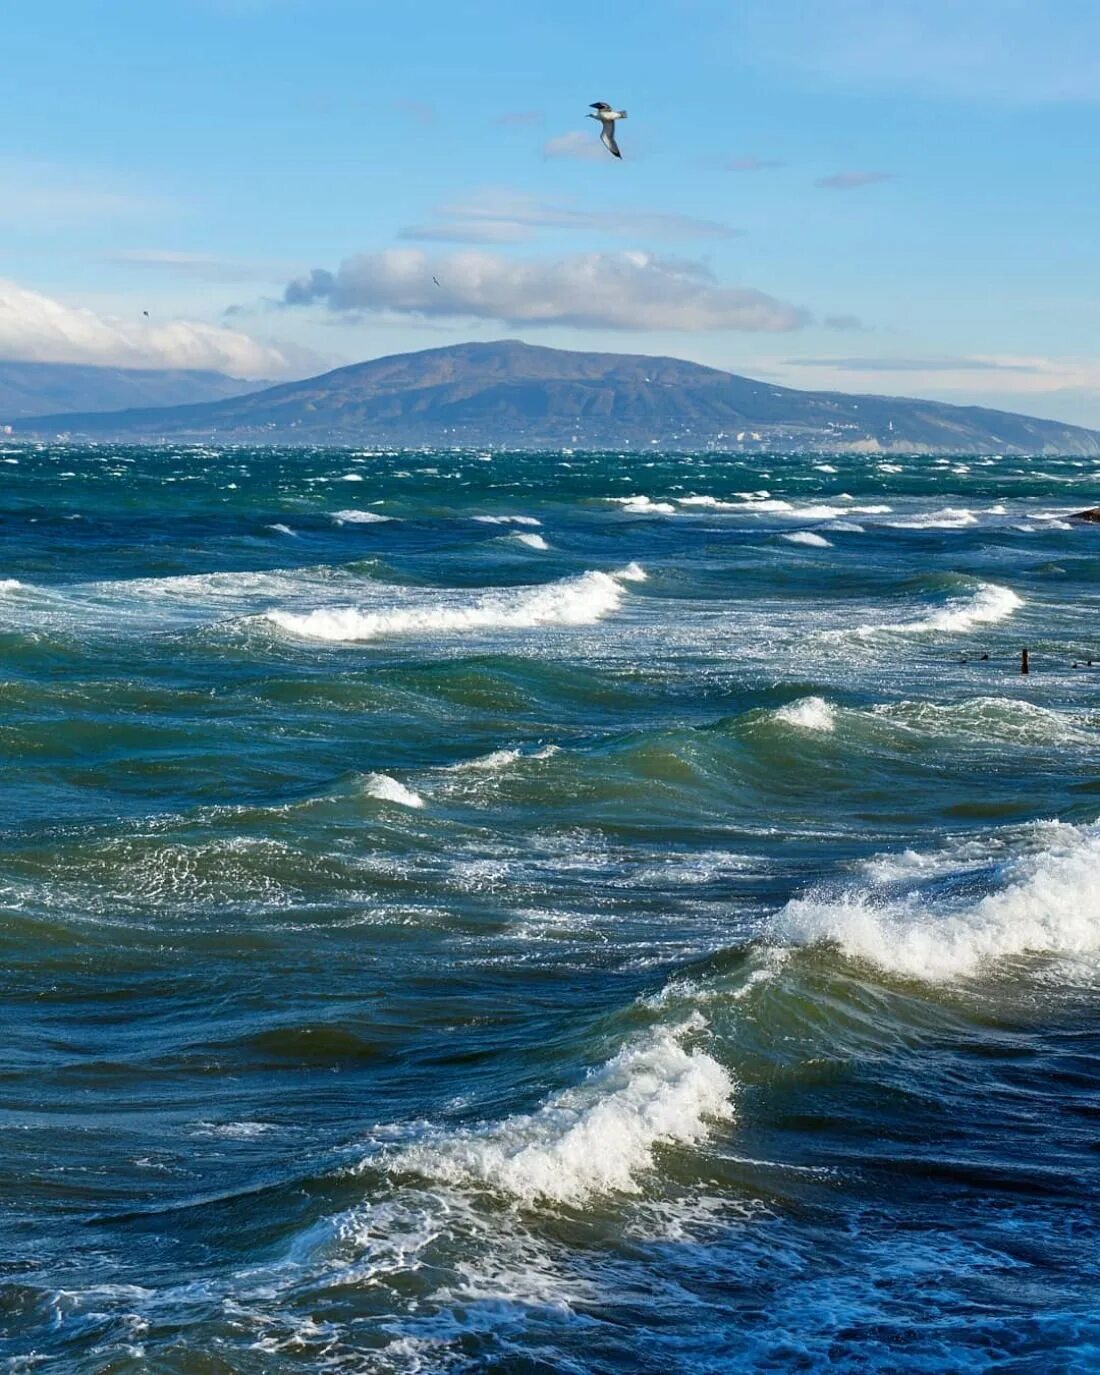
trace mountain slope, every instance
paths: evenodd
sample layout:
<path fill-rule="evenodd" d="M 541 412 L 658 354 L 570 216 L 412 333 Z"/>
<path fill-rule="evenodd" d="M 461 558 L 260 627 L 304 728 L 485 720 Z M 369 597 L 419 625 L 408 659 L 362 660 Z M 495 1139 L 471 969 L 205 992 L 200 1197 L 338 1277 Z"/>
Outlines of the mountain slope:
<path fill-rule="evenodd" d="M 246 382 L 212 371 L 130 369 L 68 364 L 0 361 L 0 422 L 10 423 L 25 417 L 61 412 L 96 412 L 138 407 L 169 407 L 229 398 L 262 387 L 264 383 Z"/>
<path fill-rule="evenodd" d="M 230 399 L 180 407 L 45 416 L 17 428 L 17 433 L 111 439 L 192 439 L 270 443 L 360 443 L 550 447 L 699 447 L 974 453 L 1010 452 L 1100 455 L 1100 434 L 1077 427 L 986 409 L 899 398 L 807 392 L 772 385 L 673 358 L 564 351 L 502 341 L 484 344 L 466 344 L 382 358 Z"/>

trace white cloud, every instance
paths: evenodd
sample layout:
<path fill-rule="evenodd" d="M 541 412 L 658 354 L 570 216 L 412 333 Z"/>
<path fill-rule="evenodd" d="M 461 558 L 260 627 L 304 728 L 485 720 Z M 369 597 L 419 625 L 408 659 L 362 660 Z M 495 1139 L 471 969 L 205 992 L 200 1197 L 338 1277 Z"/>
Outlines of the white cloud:
<path fill-rule="evenodd" d="M 10 360 L 71 363 L 161 369 L 210 369 L 245 378 L 278 376 L 294 370 L 292 359 L 282 350 L 258 342 L 241 332 L 207 324 L 182 320 L 157 321 L 106 316 L 86 308 L 71 306 L 0 278 L 0 358 Z"/>
<path fill-rule="evenodd" d="M 892 173 L 875 171 L 846 170 L 818 179 L 815 184 L 818 187 L 837 190 L 850 190 L 894 179 Z"/>
<path fill-rule="evenodd" d="M 705 265 L 638 252 L 578 254 L 556 259 L 516 260 L 492 253 L 471 251 L 434 259 L 417 249 L 394 249 L 348 258 L 335 273 L 320 269 L 287 285 L 284 298 L 286 305 L 326 304 L 331 310 L 349 314 L 384 311 L 416 316 L 474 318 L 517 324 L 636 330 L 732 330 L 775 332 L 797 329 L 809 322 L 808 312 L 757 290 L 720 285 Z"/>
<path fill-rule="evenodd" d="M 936 390 L 970 391 L 980 382 L 1011 388 L 1012 393 L 1022 396 L 1045 395 L 1069 390 L 1090 391 L 1100 390 L 1100 361 L 1085 359 L 1052 359 L 1047 357 L 990 354 L 955 357 L 846 357 L 794 358 L 786 360 L 783 366 L 792 375 L 818 374 L 812 385 L 819 387 L 826 383 L 836 386 L 851 385 L 853 377 L 859 378 L 859 387 L 880 389 L 896 386 L 899 376 L 908 375 L 921 380 L 915 385 Z"/>
<path fill-rule="evenodd" d="M 543 146 L 543 157 L 550 159 L 594 160 L 606 158 L 608 155 L 599 140 L 597 127 L 593 126 L 593 133 L 589 134 L 576 130 L 549 139 Z"/>
<path fill-rule="evenodd" d="M 670 239 L 685 238 L 732 238 L 739 232 L 725 223 L 674 212 L 631 209 L 576 210 L 570 206 L 543 201 L 527 193 L 504 190 L 489 190 L 440 208 L 440 222 L 403 231 L 401 237 L 472 243 L 517 242 L 542 229 L 604 233 L 622 237 Z"/>

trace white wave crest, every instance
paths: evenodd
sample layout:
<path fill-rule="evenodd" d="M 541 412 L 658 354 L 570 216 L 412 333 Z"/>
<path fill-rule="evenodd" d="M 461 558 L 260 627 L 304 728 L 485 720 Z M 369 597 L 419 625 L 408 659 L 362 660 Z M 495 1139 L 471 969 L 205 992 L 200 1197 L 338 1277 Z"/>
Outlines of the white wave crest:
<path fill-rule="evenodd" d="M 781 535 L 783 539 L 791 543 L 804 546 L 818 548 L 833 548 L 831 542 L 819 534 L 809 531 L 793 531 Z"/>
<path fill-rule="evenodd" d="M 372 511 L 353 509 L 345 509 L 333 513 L 331 518 L 338 524 L 358 524 L 377 523 L 391 521 L 391 517 Z"/>
<path fill-rule="evenodd" d="M 518 748 L 509 748 L 495 751 L 487 755 L 458 763 L 449 767 L 449 772 L 496 772 L 524 758 L 544 760 L 560 752 L 560 747 L 551 744 L 525 755 Z"/>
<path fill-rule="evenodd" d="M 1008 618 L 1025 603 L 1012 589 L 995 584 L 983 584 L 970 596 L 953 598 L 937 610 L 923 617 L 911 621 L 859 627 L 857 633 L 862 636 L 881 634 L 913 634 L 933 632 L 964 633 L 980 625 L 995 624 Z"/>
<path fill-rule="evenodd" d="M 1004 867 L 1007 885 L 969 906 L 953 906 L 946 902 L 925 901 L 919 893 L 900 900 L 879 901 L 864 889 L 834 897 L 812 895 L 791 901 L 772 922 L 772 935 L 789 945 L 827 944 L 839 947 L 846 955 L 907 977 L 935 982 L 979 975 L 1005 960 L 1030 955 L 1080 956 L 1100 952 L 1100 885 L 1095 880 L 1100 857 L 1100 828 L 1045 824 L 1042 830 L 1049 843 L 1038 853 L 1015 858 Z"/>
<path fill-rule="evenodd" d="M 637 495 L 629 497 L 618 497 L 609 499 L 621 506 L 624 512 L 631 514 L 655 514 L 670 515 L 676 513 L 676 509 L 671 503 L 662 501 L 654 501 L 646 495 Z"/>
<path fill-rule="evenodd" d="M 541 534 L 523 531 L 517 531 L 510 534 L 507 538 L 512 541 L 538 551 L 547 551 L 550 546 Z"/>
<path fill-rule="evenodd" d="M 23 588 L 24 584 L 16 579 L 5 578 L 7 579 L 0 579 L 0 592 L 6 592 L 15 591 Z"/>
<path fill-rule="evenodd" d="M 825 504 L 809 504 L 801 507 L 786 499 L 765 497 L 757 494 L 743 494 L 741 500 L 735 502 L 727 501 L 704 495 L 692 496 L 678 499 L 681 506 L 694 507 L 720 512 L 744 515 L 776 515 L 804 520 L 825 520 L 843 516 L 845 509 Z"/>
<path fill-rule="evenodd" d="M 812 696 L 796 701 L 776 710 L 774 714 L 775 719 L 804 730 L 828 733 L 835 731 L 836 721 L 836 709 L 822 697 Z"/>
<path fill-rule="evenodd" d="M 541 521 L 533 517 L 522 515 L 475 515 L 472 520 L 481 523 L 499 525 L 506 525 L 513 524 L 534 527 L 541 527 Z"/>
<path fill-rule="evenodd" d="M 698 1014 L 677 1028 L 663 1028 L 627 1046 L 576 1087 L 554 1095 L 535 1111 L 462 1132 L 430 1138 L 407 1149 L 391 1162 L 391 1170 L 414 1172 L 452 1184 L 489 1188 L 530 1204 L 543 1200 L 576 1206 L 599 1194 L 639 1191 L 638 1176 L 654 1166 L 654 1152 L 660 1145 L 697 1143 L 706 1136 L 710 1122 L 731 1117 L 732 1077 L 717 1061 L 700 1050 L 685 1050 L 680 1037 L 706 1027 Z"/>
<path fill-rule="evenodd" d="M 946 508 L 937 512 L 924 513 L 888 523 L 890 528 L 899 529 L 940 529 L 949 530 L 966 528 L 978 524 L 978 518 L 967 508 Z"/>
<path fill-rule="evenodd" d="M 422 808 L 425 804 L 423 798 L 391 776 L 383 773 L 371 773 L 363 781 L 364 791 L 373 798 L 411 808 Z"/>
<path fill-rule="evenodd" d="M 267 613 L 267 619 L 285 631 L 304 638 L 337 641 L 365 641 L 388 635 L 504 629 L 524 629 L 555 625 L 574 626 L 594 624 L 619 609 L 624 593 L 623 582 L 644 580 L 646 572 L 634 563 L 614 575 L 594 570 L 577 577 L 540 586 L 489 592 L 465 602 L 456 592 L 441 592 L 431 601 L 373 611 L 349 607 L 319 609 L 303 614 L 278 610 Z"/>

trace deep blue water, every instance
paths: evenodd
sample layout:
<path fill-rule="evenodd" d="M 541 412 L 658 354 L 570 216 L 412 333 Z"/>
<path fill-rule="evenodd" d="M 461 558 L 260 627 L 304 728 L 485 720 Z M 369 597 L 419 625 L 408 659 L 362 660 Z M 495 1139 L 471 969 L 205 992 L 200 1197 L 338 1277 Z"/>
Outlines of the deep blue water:
<path fill-rule="evenodd" d="M 0 455 L 0 1358 L 12 1372 L 508 1372 L 1085 1372 L 1100 1366 L 1097 1176 L 1100 1111 L 1100 667 L 1100 529 L 1064 518 L 1097 500 L 1100 469 L 1082 460 L 451 454 L 12 447 Z"/>

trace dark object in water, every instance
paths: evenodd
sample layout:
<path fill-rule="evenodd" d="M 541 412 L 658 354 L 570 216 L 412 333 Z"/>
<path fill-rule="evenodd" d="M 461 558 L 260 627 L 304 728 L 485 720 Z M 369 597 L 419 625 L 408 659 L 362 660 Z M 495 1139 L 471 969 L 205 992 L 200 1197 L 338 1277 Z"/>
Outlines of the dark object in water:
<path fill-rule="evenodd" d="M 1021 661 L 1020 674 L 1027 675 L 1030 673 L 1029 652 L 1027 648 L 1023 648 L 1021 655 Z"/>
<path fill-rule="evenodd" d="M 1100 506 L 1072 514 L 1071 519 L 1100 524 Z"/>

